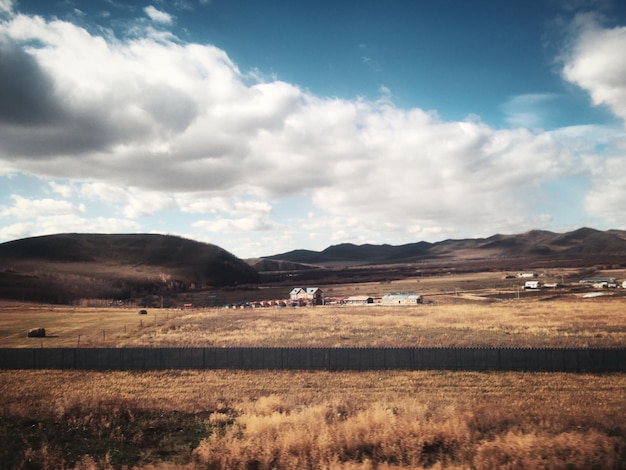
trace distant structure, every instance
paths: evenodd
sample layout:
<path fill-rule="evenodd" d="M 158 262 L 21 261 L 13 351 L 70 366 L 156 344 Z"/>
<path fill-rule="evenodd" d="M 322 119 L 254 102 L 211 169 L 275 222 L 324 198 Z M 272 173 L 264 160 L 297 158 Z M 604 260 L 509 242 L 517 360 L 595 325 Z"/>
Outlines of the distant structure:
<path fill-rule="evenodd" d="M 533 272 L 519 272 L 517 275 L 518 278 L 532 278 L 537 277 L 537 273 Z"/>
<path fill-rule="evenodd" d="M 423 297 L 415 294 L 411 292 L 392 292 L 382 297 L 382 305 L 414 305 L 423 303 Z"/>
<path fill-rule="evenodd" d="M 580 279 L 579 283 L 586 284 L 592 284 L 594 288 L 613 288 L 617 287 L 617 282 L 615 278 L 601 277 L 592 277 L 588 278 Z"/>
<path fill-rule="evenodd" d="M 300 302 L 302 301 L 316 305 L 324 305 L 324 297 L 323 292 L 320 288 L 316 287 L 297 287 L 292 289 L 289 295 L 291 301 L 296 302 Z"/>
<path fill-rule="evenodd" d="M 363 295 L 359 296 L 353 296 L 347 297 L 344 301 L 345 304 L 356 305 L 374 304 L 374 299 L 371 297 Z"/>

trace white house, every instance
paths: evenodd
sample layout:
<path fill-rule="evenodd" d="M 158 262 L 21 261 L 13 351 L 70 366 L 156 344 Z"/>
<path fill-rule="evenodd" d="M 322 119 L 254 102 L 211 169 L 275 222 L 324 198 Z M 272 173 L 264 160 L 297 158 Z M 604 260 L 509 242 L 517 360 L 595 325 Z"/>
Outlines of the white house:
<path fill-rule="evenodd" d="M 537 289 L 541 288 L 541 284 L 540 281 L 526 281 L 524 285 L 524 289 Z"/>

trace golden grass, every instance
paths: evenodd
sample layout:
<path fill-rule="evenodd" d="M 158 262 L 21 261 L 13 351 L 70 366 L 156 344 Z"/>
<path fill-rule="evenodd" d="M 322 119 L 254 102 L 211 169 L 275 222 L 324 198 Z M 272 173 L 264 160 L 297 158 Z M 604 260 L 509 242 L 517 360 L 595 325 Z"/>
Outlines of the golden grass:
<path fill-rule="evenodd" d="M 165 417 L 168 413 L 191 414 L 210 431 L 183 454 L 161 456 L 161 460 L 189 468 L 312 468 L 362 468 L 623 468 L 626 462 L 626 402 L 622 393 L 626 388 L 626 374 L 504 373 L 450 372 L 277 372 L 210 371 L 113 372 L 49 371 L 0 371 L 1 419 L 43 424 L 47 420 L 71 420 L 77 426 L 97 426 L 102 437 L 120 427 L 120 418 L 138 420 L 150 411 Z M 47 447 L 22 448 L 22 462 L 29 456 L 39 462 L 64 462 L 70 468 L 114 468 L 110 457 L 83 457 L 73 463 L 49 442 Z M 153 449 L 146 448 L 138 464 L 164 468 Z M 166 431 L 176 435 L 176 427 Z M 0 434 L 0 443 L 8 436 Z"/>
<path fill-rule="evenodd" d="M 367 346 L 406 347 L 478 346 L 483 347 L 620 347 L 626 345 L 626 317 L 623 313 L 626 303 L 624 297 L 607 297 L 595 299 L 574 298 L 546 301 L 530 299 L 480 303 L 456 303 L 440 301 L 418 306 L 333 306 L 300 308 L 230 309 L 219 308 L 196 310 L 150 309 L 148 315 L 137 315 L 138 309 L 107 309 L 33 306 L 21 307 L 0 307 L 0 339 L 4 347 L 64 347 L 183 346 L 192 347 L 215 346 L 290 346 L 355 347 Z M 46 328 L 49 338 L 26 338 L 27 329 L 40 326 Z"/>

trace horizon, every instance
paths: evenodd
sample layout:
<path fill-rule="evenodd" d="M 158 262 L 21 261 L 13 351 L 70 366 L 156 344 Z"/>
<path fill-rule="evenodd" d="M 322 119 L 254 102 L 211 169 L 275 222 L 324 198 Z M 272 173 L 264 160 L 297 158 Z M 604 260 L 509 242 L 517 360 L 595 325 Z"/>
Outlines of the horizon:
<path fill-rule="evenodd" d="M 448 241 L 457 241 L 486 239 L 497 236 L 519 236 L 526 235 L 532 232 L 545 232 L 557 235 L 565 235 L 569 233 L 587 230 L 606 232 L 615 231 L 620 229 L 613 229 L 601 230 L 591 227 L 580 227 L 567 232 L 557 232 L 539 229 L 533 229 L 520 233 L 497 233 L 482 237 L 453 238 L 449 238 L 432 241 L 418 240 L 397 245 L 384 243 L 376 244 L 370 244 L 374 246 L 400 246 L 406 244 L 411 244 L 426 243 L 433 244 L 444 243 Z M 211 243 L 175 234 L 165 233 L 143 232 L 118 232 L 114 233 L 96 232 L 62 232 L 21 238 L 0 242 L 0 245 L 7 243 L 16 242 L 33 238 L 68 235 L 98 235 L 123 236 L 132 235 L 143 236 L 148 235 L 152 236 L 175 237 L 201 243 Z M 364 246 L 370 243 L 364 243 L 360 244 L 347 241 L 326 246 L 318 250 L 312 250 L 304 248 L 296 248 L 283 252 L 279 252 L 243 258 L 237 257 L 241 259 L 258 259 L 267 258 L 296 251 L 310 251 L 319 253 L 329 248 L 344 245 Z M 225 249 L 224 247 L 213 244 L 219 248 Z"/>
<path fill-rule="evenodd" d="M 141 233 L 170 234 L 216 245 L 243 259 L 304 249 L 318 251 L 341 243 L 388 245 L 478 238 L 540 230 L 562 233 L 584 228 L 626 230 L 626 29 L 626 4 L 615 0 L 528 2 L 410 2 L 311 2 L 218 0 L 61 2 L 0 0 L 0 242 L 58 233 Z"/>

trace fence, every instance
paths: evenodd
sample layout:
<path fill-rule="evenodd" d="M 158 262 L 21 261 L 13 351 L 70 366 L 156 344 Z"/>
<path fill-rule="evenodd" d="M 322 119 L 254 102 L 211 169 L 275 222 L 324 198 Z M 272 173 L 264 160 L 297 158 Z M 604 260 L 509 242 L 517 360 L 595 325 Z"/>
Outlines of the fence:
<path fill-rule="evenodd" d="M 172 369 L 327 370 L 455 370 L 481 371 L 485 370 L 520 371 L 609 372 L 626 372 L 626 348 L 394 348 L 262 348 L 246 347 L 216 348 L 0 348 L 0 369 L 72 369 L 95 370 L 159 370 Z"/>

